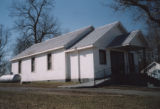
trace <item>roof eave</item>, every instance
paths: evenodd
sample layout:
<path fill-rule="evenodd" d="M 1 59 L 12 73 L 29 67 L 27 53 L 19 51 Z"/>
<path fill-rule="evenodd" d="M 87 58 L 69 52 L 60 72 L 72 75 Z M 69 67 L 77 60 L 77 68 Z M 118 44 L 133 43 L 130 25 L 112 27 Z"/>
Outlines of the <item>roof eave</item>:
<path fill-rule="evenodd" d="M 92 48 L 95 46 L 93 45 L 87 45 L 89 46 L 80 47 L 76 48 L 76 47 L 68 50 L 64 52 L 68 52 L 66 53 L 71 52 L 82 50 Z"/>
<path fill-rule="evenodd" d="M 65 47 L 63 46 L 59 47 L 57 47 L 52 49 L 48 49 L 48 50 L 42 52 L 38 52 L 33 54 L 20 57 L 11 59 L 10 62 L 12 62 L 18 60 L 19 60 L 30 57 L 42 54 L 53 51 L 60 49 L 63 49 Z"/>

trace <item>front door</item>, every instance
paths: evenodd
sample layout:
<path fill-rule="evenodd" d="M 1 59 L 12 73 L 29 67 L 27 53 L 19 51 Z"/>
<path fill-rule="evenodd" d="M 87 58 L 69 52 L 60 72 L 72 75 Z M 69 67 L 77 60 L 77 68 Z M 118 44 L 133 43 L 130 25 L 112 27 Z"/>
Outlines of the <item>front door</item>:
<path fill-rule="evenodd" d="M 112 77 L 114 80 L 115 81 L 122 81 L 125 75 L 125 68 L 124 53 L 122 52 L 116 51 L 112 51 L 110 52 L 111 60 L 111 65 Z"/>

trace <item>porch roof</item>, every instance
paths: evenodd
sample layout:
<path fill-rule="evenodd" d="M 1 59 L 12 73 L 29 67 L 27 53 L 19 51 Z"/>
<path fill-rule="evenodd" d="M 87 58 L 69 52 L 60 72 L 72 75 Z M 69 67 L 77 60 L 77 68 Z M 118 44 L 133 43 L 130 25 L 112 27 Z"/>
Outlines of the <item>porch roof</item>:
<path fill-rule="evenodd" d="M 148 46 L 147 42 L 144 37 L 142 33 L 140 32 L 142 31 L 137 30 L 129 33 L 128 33 L 117 36 L 116 38 L 111 41 L 111 43 L 106 47 L 109 48 L 119 49 L 128 50 L 140 50 L 146 48 L 148 48 Z"/>

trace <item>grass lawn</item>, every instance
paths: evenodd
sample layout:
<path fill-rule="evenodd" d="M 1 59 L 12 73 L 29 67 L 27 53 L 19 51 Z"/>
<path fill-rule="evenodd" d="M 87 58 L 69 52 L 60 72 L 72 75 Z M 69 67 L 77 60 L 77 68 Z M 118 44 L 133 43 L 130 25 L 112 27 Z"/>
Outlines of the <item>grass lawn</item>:
<path fill-rule="evenodd" d="M 35 82 L 22 84 L 18 83 L 0 83 L 0 87 L 31 87 L 46 88 L 57 88 L 59 86 L 66 85 L 70 85 L 79 84 L 79 82 L 55 82 L 51 81 L 49 82 Z M 117 85 L 106 85 L 108 86 L 103 86 L 99 88 L 113 89 L 117 89 L 128 90 L 133 90 L 148 91 L 160 91 L 160 88 L 150 88 L 139 86 L 133 86 Z"/>
<path fill-rule="evenodd" d="M 145 91 L 160 91 L 160 87 L 156 88 L 150 88 L 142 86 L 138 86 L 126 85 L 109 85 L 111 86 L 107 85 L 109 86 L 102 86 L 102 88 L 111 89 L 117 89 L 128 90 L 132 90 Z"/>
<path fill-rule="evenodd" d="M 10 92 L 0 92 L 0 109 L 160 109 L 160 97 L 156 97 L 138 96 L 121 95 L 101 94 L 76 94 L 66 95 L 46 94 L 34 93 Z"/>
<path fill-rule="evenodd" d="M 70 85 L 79 83 L 77 82 L 53 82 L 49 81 L 51 82 L 38 82 L 26 83 L 22 84 L 18 83 L 0 83 L 0 87 L 33 87 L 48 88 L 56 88 L 57 86 L 66 85 Z"/>

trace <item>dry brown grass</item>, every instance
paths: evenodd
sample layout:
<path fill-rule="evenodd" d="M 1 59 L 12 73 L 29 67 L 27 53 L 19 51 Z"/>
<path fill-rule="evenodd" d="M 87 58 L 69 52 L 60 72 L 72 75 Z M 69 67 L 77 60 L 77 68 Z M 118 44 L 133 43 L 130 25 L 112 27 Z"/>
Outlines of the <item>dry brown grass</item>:
<path fill-rule="evenodd" d="M 8 92 L 0 92 L 0 109 L 159 109 L 160 105 L 160 99 L 159 97 L 135 96 L 122 95 L 118 96 L 106 94 L 100 95 L 96 94 L 92 96 L 90 93 L 88 97 L 87 94 L 78 94 L 78 93 L 75 95 L 66 95 L 46 94 L 42 94 L 38 93 L 36 94 L 32 93 L 28 93 Z"/>
<path fill-rule="evenodd" d="M 77 82 L 55 82 L 49 81 L 51 82 L 39 82 L 25 83 L 22 84 L 18 83 L 0 83 L 0 87 L 33 87 L 48 88 L 56 88 L 57 86 L 66 85 L 70 85 L 79 83 Z"/>
<path fill-rule="evenodd" d="M 109 86 L 104 86 L 101 88 L 112 89 L 116 89 L 129 90 L 133 90 L 146 91 L 160 91 L 160 87 L 158 88 L 150 88 L 142 86 L 138 86 L 124 85 L 111 85 Z"/>
<path fill-rule="evenodd" d="M 35 82 L 22 84 L 18 83 L 0 83 L 0 87 L 30 87 L 45 88 L 57 88 L 57 86 L 68 85 L 79 84 L 79 82 L 55 82 L 52 81 L 48 82 Z M 160 91 L 160 88 L 149 88 L 140 86 L 136 86 L 120 85 L 113 85 L 109 86 L 103 86 L 99 88 L 113 89 L 117 89 L 128 90 L 132 90 L 147 91 Z"/>

